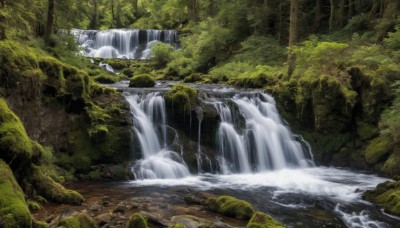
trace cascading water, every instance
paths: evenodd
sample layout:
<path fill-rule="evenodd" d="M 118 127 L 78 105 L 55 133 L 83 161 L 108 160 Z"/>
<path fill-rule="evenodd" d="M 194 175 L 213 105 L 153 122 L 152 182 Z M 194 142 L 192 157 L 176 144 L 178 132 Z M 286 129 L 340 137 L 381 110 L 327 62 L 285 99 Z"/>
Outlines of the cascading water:
<path fill-rule="evenodd" d="M 97 30 L 86 30 L 74 29 L 70 32 L 76 37 L 77 42 L 83 50 L 82 54 L 88 57 L 111 58 L 134 59 L 146 59 L 150 57 L 150 51 L 153 44 L 157 42 L 161 42 L 170 44 L 176 48 L 178 45 L 178 36 L 176 31 L 172 30 L 149 30 L 127 29 L 115 29 L 99 31 Z"/>
<path fill-rule="evenodd" d="M 219 152 L 220 156 L 219 161 L 222 173 L 226 174 L 233 173 L 246 173 L 297 167 L 308 167 L 313 166 L 312 155 L 305 153 L 302 144 L 293 136 L 288 127 L 284 125 L 278 113 L 274 99 L 269 95 L 262 93 L 251 93 L 253 94 L 236 95 L 227 102 L 218 101 L 213 103 L 219 113 L 221 121 L 218 132 L 218 138 Z M 229 105 L 236 106 L 242 117 L 244 123 L 240 124 L 240 120 L 235 119 L 232 110 Z"/>
<path fill-rule="evenodd" d="M 138 161 L 135 165 L 134 171 L 138 179 L 174 179 L 189 176 L 189 171 L 181 156 L 177 153 L 168 149 L 167 142 L 167 131 L 165 105 L 164 98 L 158 93 L 150 93 L 144 96 L 134 95 L 127 96 L 126 98 L 130 105 L 134 123 L 134 130 L 140 143 L 143 159 Z M 157 133 L 157 128 L 161 129 L 162 140 L 161 143 Z"/>

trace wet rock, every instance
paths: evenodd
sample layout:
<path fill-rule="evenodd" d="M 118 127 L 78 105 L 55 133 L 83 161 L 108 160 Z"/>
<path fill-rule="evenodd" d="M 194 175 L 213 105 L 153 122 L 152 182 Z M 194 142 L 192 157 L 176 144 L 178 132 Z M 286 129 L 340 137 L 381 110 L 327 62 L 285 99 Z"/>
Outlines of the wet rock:
<path fill-rule="evenodd" d="M 181 224 L 186 226 L 186 228 L 190 228 L 207 227 L 216 227 L 213 222 L 213 221 L 198 217 L 189 215 L 180 215 L 178 216 L 173 216 L 170 223 L 171 226 L 178 224 Z"/>
<path fill-rule="evenodd" d="M 161 209 L 167 209 L 168 207 L 168 205 L 166 204 L 160 204 L 157 206 Z"/>
<path fill-rule="evenodd" d="M 229 196 L 219 196 L 221 197 L 207 199 L 206 203 L 206 207 L 210 210 L 227 216 L 234 217 L 240 219 L 249 219 L 254 215 L 255 211 L 251 204 L 245 201 Z"/>
<path fill-rule="evenodd" d="M 113 212 L 116 213 L 125 213 L 126 209 L 125 203 L 124 205 L 121 201 L 121 203 L 119 203 L 116 207 Z"/>
<path fill-rule="evenodd" d="M 99 226 L 103 226 L 107 225 L 110 221 L 112 217 L 113 216 L 109 213 L 104 213 L 102 214 L 101 214 L 95 217 L 95 220 Z"/>
<path fill-rule="evenodd" d="M 189 196 L 185 196 L 184 199 L 185 203 L 191 205 L 203 205 L 205 203 L 206 199 L 206 197 L 199 195 L 187 195 Z"/>
<path fill-rule="evenodd" d="M 148 227 L 147 222 L 143 215 L 140 213 L 135 213 L 129 220 L 128 224 L 128 228 L 146 228 Z"/>
<path fill-rule="evenodd" d="M 106 196 L 102 197 L 102 202 L 103 206 L 108 207 L 110 204 L 110 197 Z"/>
<path fill-rule="evenodd" d="M 247 227 L 251 228 L 262 227 L 270 227 L 279 228 L 283 228 L 285 227 L 269 215 L 262 212 L 256 212 L 250 220 L 247 226 Z"/>
<path fill-rule="evenodd" d="M 161 215 L 153 213 L 146 212 L 142 211 L 141 214 L 142 214 L 146 217 L 147 217 L 149 221 L 155 224 L 161 225 L 163 226 L 167 226 L 169 225 L 169 221 L 168 220 L 163 218 Z"/>
<path fill-rule="evenodd" d="M 94 203 L 89 206 L 89 210 L 92 211 L 101 211 L 102 210 L 102 206 L 97 202 L 95 203 Z"/>
<path fill-rule="evenodd" d="M 137 203 L 133 203 L 130 208 L 131 209 L 136 209 L 140 207 L 141 205 Z"/>

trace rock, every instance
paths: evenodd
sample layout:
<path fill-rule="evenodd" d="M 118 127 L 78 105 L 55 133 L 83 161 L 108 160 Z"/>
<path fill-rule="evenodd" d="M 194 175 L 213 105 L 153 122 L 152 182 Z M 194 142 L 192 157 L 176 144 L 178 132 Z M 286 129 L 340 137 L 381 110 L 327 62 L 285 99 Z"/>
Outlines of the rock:
<path fill-rule="evenodd" d="M 380 184 L 373 190 L 368 190 L 364 193 L 363 198 L 363 199 L 382 205 L 384 208 L 385 212 L 398 216 L 400 216 L 400 181 L 394 182 L 390 181 L 386 181 L 386 182 Z"/>
<path fill-rule="evenodd" d="M 190 196 L 185 196 L 184 199 L 185 203 L 191 205 L 191 204 L 194 205 L 203 205 L 205 203 L 206 199 L 207 198 L 203 196 L 193 195 L 188 195 Z"/>
<path fill-rule="evenodd" d="M 130 209 L 136 209 L 140 207 L 140 204 L 136 203 L 134 203 L 132 204 Z"/>
<path fill-rule="evenodd" d="M 215 227 L 214 222 L 203 218 L 198 217 L 189 215 L 180 215 L 178 216 L 173 216 L 171 219 L 170 226 L 175 226 L 173 225 L 181 224 L 185 226 L 187 228 L 209 227 Z"/>
<path fill-rule="evenodd" d="M 95 217 L 95 219 L 97 223 L 99 226 L 103 226 L 109 223 L 112 217 L 113 216 L 109 213 L 104 213 L 102 214 L 101 214 Z"/>
<path fill-rule="evenodd" d="M 102 197 L 102 202 L 103 206 L 108 207 L 110 204 L 110 197 L 106 196 Z"/>
<path fill-rule="evenodd" d="M 168 207 L 168 205 L 166 204 L 160 204 L 158 205 L 160 209 L 167 209 Z"/>
<path fill-rule="evenodd" d="M 153 78 L 150 75 L 146 74 L 142 74 L 135 76 L 130 79 L 129 87 L 153 87 L 155 86 L 155 82 Z"/>
<path fill-rule="evenodd" d="M 246 227 L 249 228 L 283 228 L 285 227 L 269 215 L 259 211 L 257 212 L 256 212 L 250 220 Z"/>
<path fill-rule="evenodd" d="M 92 211 L 101 211 L 102 210 L 102 206 L 97 202 L 94 203 L 89 206 L 89 210 Z"/>
<path fill-rule="evenodd" d="M 146 228 L 148 227 L 146 218 L 140 213 L 134 213 L 129 220 L 128 224 L 128 228 Z"/>
<path fill-rule="evenodd" d="M 163 226 L 167 226 L 169 225 L 169 221 L 165 219 L 160 215 L 142 211 L 141 214 L 142 214 L 146 217 L 149 218 L 147 219 L 153 223 L 158 224 Z"/>
<path fill-rule="evenodd" d="M 207 199 L 206 204 L 206 206 L 209 210 L 220 213 L 227 216 L 239 218 L 237 219 L 250 219 L 253 215 L 255 212 L 251 204 L 245 201 L 237 199 L 233 197 L 227 196 L 219 196 L 221 197 Z"/>
<path fill-rule="evenodd" d="M 125 213 L 126 209 L 125 203 L 124 205 L 121 201 L 121 203 L 119 203 L 116 207 L 113 212 L 116 213 Z"/>
<path fill-rule="evenodd" d="M 391 140 L 389 136 L 385 135 L 386 136 L 380 136 L 376 138 L 371 141 L 366 149 L 365 153 L 365 157 L 368 164 L 373 164 L 377 162 L 385 155 L 391 150 Z"/>
<path fill-rule="evenodd" d="M 76 227 L 85 228 L 96 228 L 97 226 L 95 222 L 92 217 L 91 217 L 87 214 L 83 213 L 79 213 L 81 214 L 78 214 L 63 218 L 58 225 L 59 227 L 61 226 L 64 228 L 78 228 Z"/>

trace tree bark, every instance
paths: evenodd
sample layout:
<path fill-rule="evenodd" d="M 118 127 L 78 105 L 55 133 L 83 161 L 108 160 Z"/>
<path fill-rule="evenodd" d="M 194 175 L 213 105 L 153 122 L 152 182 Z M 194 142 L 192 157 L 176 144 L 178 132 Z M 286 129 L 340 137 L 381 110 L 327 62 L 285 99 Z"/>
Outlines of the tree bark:
<path fill-rule="evenodd" d="M 316 3 L 315 14 L 313 30 L 314 33 L 317 33 L 319 29 L 321 23 L 322 15 L 322 0 L 317 0 Z"/>
<path fill-rule="evenodd" d="M 399 5 L 398 0 L 386 0 L 386 4 L 385 8 L 383 12 L 383 18 L 382 16 L 383 21 L 383 25 L 379 32 L 378 33 L 378 42 L 381 42 L 386 36 L 392 25 L 392 21 L 394 21 L 397 17 L 398 3 Z"/>
<path fill-rule="evenodd" d="M 300 6 L 299 4 L 299 0 L 291 0 L 290 9 L 290 18 L 289 39 L 289 48 L 293 46 L 297 43 L 298 39 L 298 31 L 299 11 Z M 292 74 L 295 68 L 295 63 L 296 57 L 290 50 L 289 52 L 287 61 L 288 63 L 288 76 L 290 77 Z"/>
<path fill-rule="evenodd" d="M 54 17 L 55 5 L 55 0 L 48 0 L 48 5 L 47 20 L 45 32 L 45 34 L 44 38 L 46 43 L 48 43 L 50 42 L 50 38 L 53 32 Z"/>
<path fill-rule="evenodd" d="M 137 17 L 138 9 L 138 0 L 132 0 L 132 2 L 133 14 L 135 18 Z"/>
<path fill-rule="evenodd" d="M 92 14 L 91 23 L 89 27 L 91 28 L 89 29 L 98 29 L 99 27 L 99 15 L 98 4 L 98 0 L 92 0 L 93 9 Z"/>
<path fill-rule="evenodd" d="M 197 10 L 196 3 L 197 5 L 197 0 L 188 0 L 188 16 L 189 20 L 196 22 L 197 22 Z"/>
<path fill-rule="evenodd" d="M 340 0 L 339 11 L 339 25 L 341 29 L 345 24 L 346 22 L 345 7 L 345 0 Z"/>
<path fill-rule="evenodd" d="M 269 30 L 269 2 L 268 0 L 264 0 L 263 3 L 263 7 L 264 15 L 263 13 L 262 23 L 264 28 L 264 32 L 267 34 Z"/>
<path fill-rule="evenodd" d="M 334 17 L 335 9 L 334 0 L 330 0 L 330 12 L 329 27 L 329 32 L 332 32 L 334 27 Z"/>
<path fill-rule="evenodd" d="M 114 2 L 114 0 L 111 0 L 111 6 L 112 20 L 113 24 L 115 20 Z"/>
<path fill-rule="evenodd" d="M 0 40 L 4 40 L 7 39 L 6 30 L 6 18 L 5 16 L 1 14 L 0 17 Z M 7 8 L 6 7 L 5 0 L 0 0 L 0 10 L 3 11 Z"/>
<path fill-rule="evenodd" d="M 353 8 L 354 4 L 352 0 L 349 0 L 348 5 L 348 13 L 347 18 L 350 19 L 353 17 Z"/>
<path fill-rule="evenodd" d="M 369 27 L 371 27 L 371 23 L 373 19 L 374 18 L 378 8 L 378 0 L 374 0 L 373 3 L 373 4 L 368 16 L 368 23 Z"/>

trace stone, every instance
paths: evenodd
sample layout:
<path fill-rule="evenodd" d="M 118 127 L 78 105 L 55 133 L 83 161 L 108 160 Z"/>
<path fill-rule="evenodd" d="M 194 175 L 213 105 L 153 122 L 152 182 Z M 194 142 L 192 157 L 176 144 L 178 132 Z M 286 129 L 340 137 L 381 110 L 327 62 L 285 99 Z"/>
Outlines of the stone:
<path fill-rule="evenodd" d="M 177 224 L 181 224 L 186 226 L 186 228 L 190 228 L 207 227 L 215 227 L 213 221 L 198 217 L 190 215 L 180 215 L 178 216 L 173 216 L 171 219 L 170 226 L 173 226 Z"/>

